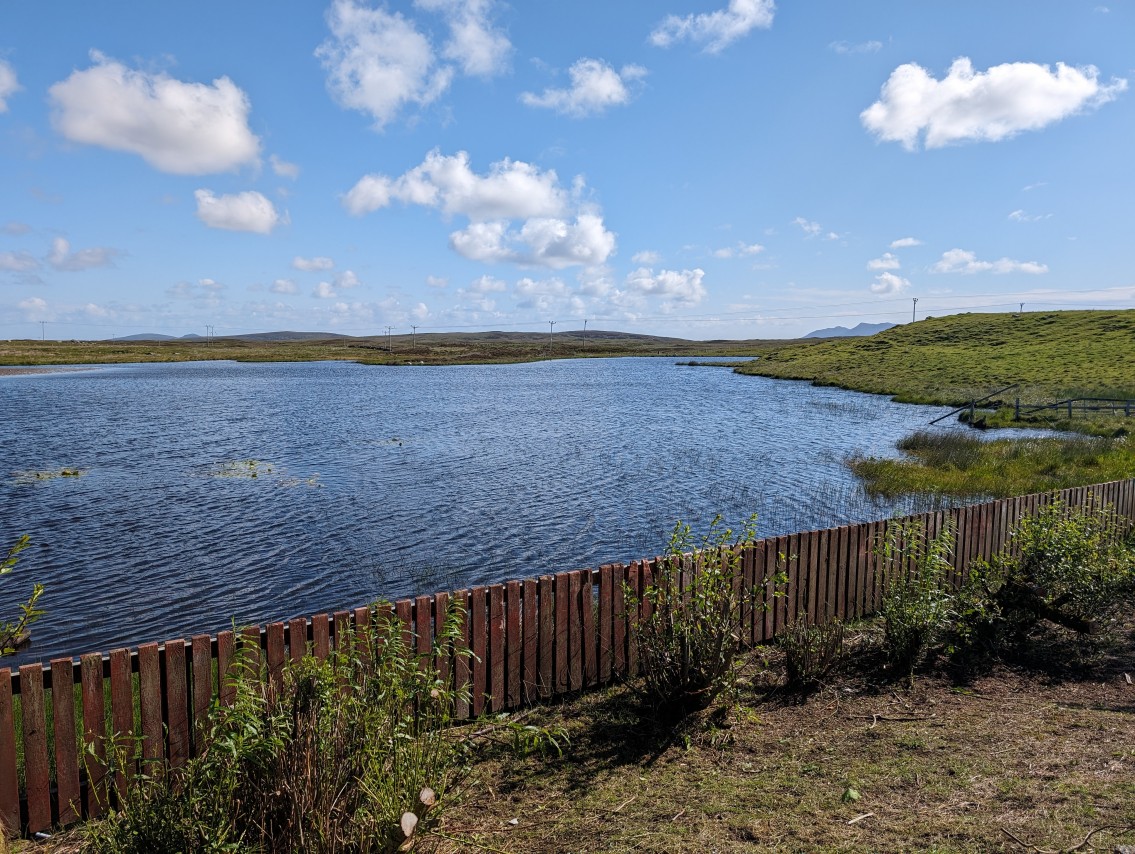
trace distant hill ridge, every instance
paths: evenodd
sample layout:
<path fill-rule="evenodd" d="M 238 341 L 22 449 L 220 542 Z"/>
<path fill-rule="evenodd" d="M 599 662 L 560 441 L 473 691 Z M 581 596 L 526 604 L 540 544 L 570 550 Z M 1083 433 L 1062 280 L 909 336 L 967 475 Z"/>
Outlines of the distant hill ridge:
<path fill-rule="evenodd" d="M 852 328 L 838 326 L 817 330 L 806 334 L 803 338 L 824 338 L 869 336 L 895 327 L 897 324 L 885 322 L 872 324 L 862 322 Z"/>

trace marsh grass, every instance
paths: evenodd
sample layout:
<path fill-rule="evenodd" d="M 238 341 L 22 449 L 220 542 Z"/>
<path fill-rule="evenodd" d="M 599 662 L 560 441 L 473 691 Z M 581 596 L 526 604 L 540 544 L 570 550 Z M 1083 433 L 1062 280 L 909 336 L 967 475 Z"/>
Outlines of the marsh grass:
<path fill-rule="evenodd" d="M 1065 436 L 1023 439 L 987 439 L 957 431 L 942 432 L 918 431 L 900 442 L 898 446 L 908 457 L 900 460 L 853 456 L 848 462 L 849 467 L 863 482 L 868 494 L 886 497 L 916 493 L 995 498 L 1049 491 L 1135 477 L 1135 445 L 1129 437 L 1116 438 Z"/>

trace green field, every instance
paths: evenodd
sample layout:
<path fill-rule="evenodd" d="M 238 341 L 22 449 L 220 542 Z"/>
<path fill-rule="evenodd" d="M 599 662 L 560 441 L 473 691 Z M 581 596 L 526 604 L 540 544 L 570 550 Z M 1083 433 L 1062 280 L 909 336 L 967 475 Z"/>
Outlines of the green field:
<path fill-rule="evenodd" d="M 780 378 L 809 380 L 817 384 L 891 395 L 903 402 L 961 405 L 1015 382 L 1021 386 L 1005 394 L 1003 401 L 1045 402 L 1070 397 L 1110 397 L 1135 398 L 1135 310 L 1118 311 L 1082 311 L 963 314 L 922 320 L 863 338 L 830 339 L 809 347 L 792 342 L 737 370 L 744 373 Z"/>

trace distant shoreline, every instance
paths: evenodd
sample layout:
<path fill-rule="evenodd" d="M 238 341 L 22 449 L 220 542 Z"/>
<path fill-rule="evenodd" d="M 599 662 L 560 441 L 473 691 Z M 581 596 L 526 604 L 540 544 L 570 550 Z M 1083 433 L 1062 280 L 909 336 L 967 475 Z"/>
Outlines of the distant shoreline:
<path fill-rule="evenodd" d="M 92 370 L 92 367 L 82 366 L 59 366 L 49 367 L 27 366 L 0 366 L 0 376 L 4 376 L 53 373 L 79 371 Z"/>

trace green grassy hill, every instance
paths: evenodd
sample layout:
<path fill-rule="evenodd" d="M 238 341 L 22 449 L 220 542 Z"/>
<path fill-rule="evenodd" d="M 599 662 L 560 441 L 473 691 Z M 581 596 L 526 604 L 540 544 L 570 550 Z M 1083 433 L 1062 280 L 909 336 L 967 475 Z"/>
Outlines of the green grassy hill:
<path fill-rule="evenodd" d="M 810 346 L 788 345 L 738 368 L 738 372 L 780 378 L 809 380 L 815 383 L 895 396 L 898 401 L 960 405 L 1011 383 L 1021 383 L 1021 388 L 1005 395 L 1031 401 L 1080 396 L 1135 398 L 1135 310 L 1117 311 L 1068 311 L 1015 314 L 962 314 L 924 320 L 894 328 L 866 338 L 829 340 Z"/>

